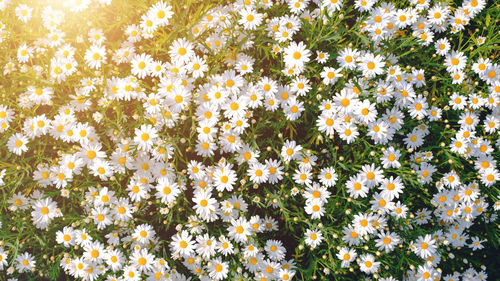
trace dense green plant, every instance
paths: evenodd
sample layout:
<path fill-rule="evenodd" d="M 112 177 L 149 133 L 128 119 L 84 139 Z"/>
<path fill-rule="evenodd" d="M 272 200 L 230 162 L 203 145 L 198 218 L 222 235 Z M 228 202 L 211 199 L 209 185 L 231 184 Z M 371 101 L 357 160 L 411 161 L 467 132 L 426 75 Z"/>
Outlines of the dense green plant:
<path fill-rule="evenodd" d="M 499 5 L 496 1 L 470 0 L 460 3 L 423 0 L 380 2 L 369 0 L 344 1 L 339 0 L 137 1 L 114 0 L 28 1 L 0 0 L 0 145 L 0 223 L 0 280 L 80 279 L 87 280 L 341 280 L 494 280 L 500 276 L 498 265 L 499 230 L 498 225 L 500 122 Z"/>

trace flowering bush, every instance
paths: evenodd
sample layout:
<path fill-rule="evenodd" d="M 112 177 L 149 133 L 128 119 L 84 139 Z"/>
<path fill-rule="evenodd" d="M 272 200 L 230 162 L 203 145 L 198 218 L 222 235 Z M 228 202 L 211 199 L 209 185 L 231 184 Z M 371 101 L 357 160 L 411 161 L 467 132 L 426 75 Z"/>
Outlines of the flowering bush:
<path fill-rule="evenodd" d="M 108 0 L 32 1 L 0 0 L 0 130 L 1 136 L 0 263 L 1 280 L 193 280 L 483 280 L 499 278 L 498 245 L 500 117 L 499 4 L 480 0 L 466 0 L 461 3 L 424 0 L 396 1 L 353 0 L 234 0 L 132 1 Z"/>

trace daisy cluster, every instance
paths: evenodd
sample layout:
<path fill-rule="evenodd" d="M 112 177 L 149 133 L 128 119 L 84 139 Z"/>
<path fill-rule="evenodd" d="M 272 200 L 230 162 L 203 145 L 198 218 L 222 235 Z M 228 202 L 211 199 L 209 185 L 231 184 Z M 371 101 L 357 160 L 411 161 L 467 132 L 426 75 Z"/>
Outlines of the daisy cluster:
<path fill-rule="evenodd" d="M 0 0 L 0 43 L 3 68 L 0 105 L 0 132 L 2 139 L 0 181 L 3 196 L 0 238 L 0 267 L 12 281 L 30 276 L 58 278 L 45 268 L 54 264 L 62 273 L 83 280 L 310 280 L 314 279 L 399 280 L 487 280 L 487 266 L 464 258 L 493 245 L 488 241 L 496 238 L 499 202 L 500 67 L 490 49 L 498 48 L 498 30 L 485 28 L 498 23 L 483 11 L 488 7 L 484 0 L 467 0 L 460 4 L 425 0 L 397 3 L 369 0 L 356 0 L 349 4 L 339 0 L 245 0 L 198 3 L 159 0 L 152 3 L 104 0 L 36 1 Z M 483 33 L 469 29 L 485 23 Z M 467 38 L 468 49 L 463 47 L 463 37 Z"/>

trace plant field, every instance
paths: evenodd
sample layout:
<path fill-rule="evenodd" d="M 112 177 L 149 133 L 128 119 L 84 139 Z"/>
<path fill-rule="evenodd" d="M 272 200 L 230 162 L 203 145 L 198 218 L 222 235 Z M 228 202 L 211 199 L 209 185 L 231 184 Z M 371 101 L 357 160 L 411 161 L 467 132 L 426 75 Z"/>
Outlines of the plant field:
<path fill-rule="evenodd" d="M 500 169 L 500 5 L 499 1 L 365 0 L 0 0 L 0 280 L 104 280 L 111 281 L 328 280 L 431 281 L 500 280 Z"/>

